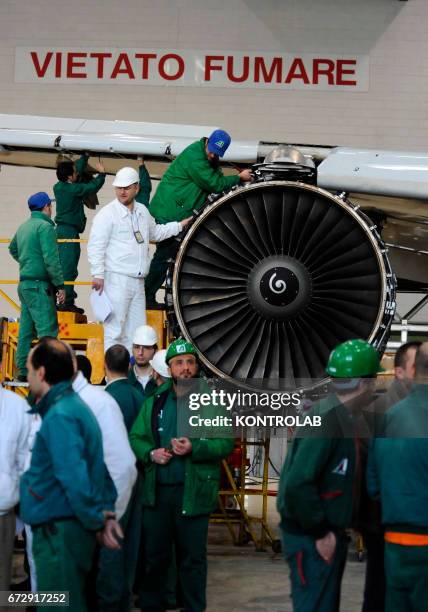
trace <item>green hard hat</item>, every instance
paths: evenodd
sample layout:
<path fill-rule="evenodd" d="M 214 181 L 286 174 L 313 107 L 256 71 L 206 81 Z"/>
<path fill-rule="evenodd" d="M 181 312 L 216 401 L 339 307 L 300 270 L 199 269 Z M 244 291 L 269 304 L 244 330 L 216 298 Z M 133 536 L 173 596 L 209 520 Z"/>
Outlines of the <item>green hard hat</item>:
<path fill-rule="evenodd" d="M 357 378 L 367 376 L 374 375 L 383 370 L 380 366 L 380 357 L 375 348 L 366 341 L 359 339 L 347 341 L 339 345 L 331 352 L 327 366 L 326 371 L 329 375 L 335 378 Z"/>
<path fill-rule="evenodd" d="M 179 338 L 171 343 L 168 348 L 166 354 L 165 358 L 166 364 L 174 357 L 179 355 L 190 354 L 197 356 L 197 352 L 194 346 L 183 338 Z"/>

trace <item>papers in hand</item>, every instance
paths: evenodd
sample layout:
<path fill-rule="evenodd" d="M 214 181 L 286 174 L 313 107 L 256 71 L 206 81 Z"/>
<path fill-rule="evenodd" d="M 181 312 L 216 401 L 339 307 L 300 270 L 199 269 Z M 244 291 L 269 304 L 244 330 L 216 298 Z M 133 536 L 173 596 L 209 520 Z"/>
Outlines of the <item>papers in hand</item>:
<path fill-rule="evenodd" d="M 91 292 L 90 299 L 91 306 L 96 320 L 101 322 L 105 322 L 113 310 L 112 305 L 104 288 L 101 294 L 98 291 L 94 290 Z"/>

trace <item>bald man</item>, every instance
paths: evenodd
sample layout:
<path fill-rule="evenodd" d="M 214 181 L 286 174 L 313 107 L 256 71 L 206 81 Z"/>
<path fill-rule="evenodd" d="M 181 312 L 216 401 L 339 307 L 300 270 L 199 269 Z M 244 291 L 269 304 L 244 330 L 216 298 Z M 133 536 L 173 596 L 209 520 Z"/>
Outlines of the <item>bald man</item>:
<path fill-rule="evenodd" d="M 57 339 L 45 337 L 31 350 L 27 359 L 28 379 L 30 389 L 37 401 L 30 413 L 41 414 L 42 422 L 33 447 L 30 466 L 20 480 L 20 514 L 25 523 L 31 525 L 33 532 L 33 551 L 36 567 L 38 588 L 42 591 L 69 591 L 69 612 L 85 612 L 87 608 L 85 600 L 85 585 L 95 548 L 97 534 L 100 541 L 108 547 L 119 549 L 118 538 L 124 536 L 115 516 L 114 505 L 117 495 L 116 489 L 104 463 L 102 436 L 99 426 L 87 406 L 72 389 L 73 363 L 69 347 Z"/>

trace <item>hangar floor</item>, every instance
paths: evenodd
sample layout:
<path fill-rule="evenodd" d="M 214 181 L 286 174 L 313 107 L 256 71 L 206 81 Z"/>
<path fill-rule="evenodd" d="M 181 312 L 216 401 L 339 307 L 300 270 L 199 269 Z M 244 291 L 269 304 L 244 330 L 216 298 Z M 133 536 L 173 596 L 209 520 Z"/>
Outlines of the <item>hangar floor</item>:
<path fill-rule="evenodd" d="M 209 533 L 208 560 L 208 584 L 207 597 L 208 605 L 207 612 L 293 612 L 290 597 L 290 586 L 287 567 L 281 554 L 274 554 L 269 547 L 263 552 L 256 552 L 254 546 L 250 544 L 240 547 L 232 545 L 226 527 L 218 525 L 211 525 Z M 362 604 L 364 579 L 365 563 L 357 561 L 355 552 L 351 544 L 342 587 L 341 612 L 360 612 Z M 275 498 L 269 498 L 269 525 L 276 533 L 278 522 L 278 516 L 275 510 Z M 25 577 L 22 568 L 22 554 L 15 555 L 13 581 L 17 582 Z M 10 612 L 15 608 L 9 608 Z"/>
<path fill-rule="evenodd" d="M 230 542 L 229 534 L 224 526 L 211 525 L 209 533 L 207 612 L 292 612 L 288 568 L 282 554 L 274 554 L 269 546 L 265 552 L 257 552 L 252 544 L 241 547 L 233 546 Z M 351 542 L 342 588 L 341 612 L 360 612 L 362 607 L 365 563 L 358 561 L 354 546 Z M 279 516 L 276 511 L 276 498 L 270 497 L 268 501 L 268 524 L 274 534 L 279 537 Z M 257 516 L 257 504 L 255 499 L 251 497 L 248 510 Z"/>
<path fill-rule="evenodd" d="M 287 567 L 282 555 L 269 552 L 259 553 L 247 547 L 240 549 L 232 546 L 210 545 L 208 561 L 208 588 L 207 597 L 208 605 L 207 612 L 293 612 L 290 597 L 290 586 Z M 365 565 L 357 561 L 352 553 L 348 561 L 342 586 L 341 612 L 361 612 Z"/>

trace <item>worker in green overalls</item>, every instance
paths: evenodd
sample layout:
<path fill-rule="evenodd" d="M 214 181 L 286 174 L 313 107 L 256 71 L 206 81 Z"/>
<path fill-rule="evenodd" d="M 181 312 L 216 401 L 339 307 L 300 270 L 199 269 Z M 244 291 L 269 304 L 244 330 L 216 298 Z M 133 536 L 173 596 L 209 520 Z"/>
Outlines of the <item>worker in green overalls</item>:
<path fill-rule="evenodd" d="M 206 607 L 206 586 L 207 568 L 206 549 L 209 515 L 216 507 L 219 485 L 220 463 L 233 449 L 234 437 L 177 437 L 180 406 L 178 400 L 186 401 L 180 381 L 198 377 L 198 361 L 195 347 L 183 339 L 178 339 L 169 346 L 166 357 L 172 379 L 159 386 L 156 392 L 146 400 L 130 433 L 131 446 L 143 470 L 144 481 L 142 498 L 144 507 L 143 526 L 145 553 L 145 573 L 141 596 L 141 610 L 165 610 L 165 587 L 174 544 L 177 552 L 177 567 L 183 599 L 183 608 L 191 612 L 203 612 Z"/>
<path fill-rule="evenodd" d="M 339 612 L 341 582 L 346 561 L 348 540 L 345 530 L 355 524 L 363 478 L 360 449 L 359 427 L 362 411 L 372 399 L 373 380 L 380 369 L 379 354 L 368 342 L 361 340 L 351 340 L 337 346 L 331 353 L 326 370 L 332 379 L 334 393 L 328 396 L 310 409 L 304 416 L 321 416 L 321 426 L 305 429 L 295 436 L 287 452 L 286 460 L 282 469 L 277 499 L 277 505 L 281 518 L 284 554 L 290 569 L 293 607 L 294 612 Z"/>
<path fill-rule="evenodd" d="M 9 251 L 12 256 L 19 264 L 19 277 L 18 294 L 21 304 L 21 311 L 16 359 L 16 364 L 19 371 L 18 379 L 25 381 L 27 374 L 26 361 L 32 342 L 35 337 L 51 336 L 56 337 L 58 333 L 56 302 L 63 303 L 65 298 L 64 281 L 59 258 L 55 228 L 52 219 L 52 199 L 44 192 L 39 192 L 29 198 L 28 203 L 31 213 L 31 217 L 19 227 L 9 246 Z"/>
<path fill-rule="evenodd" d="M 210 193 L 219 193 L 240 183 L 251 181 L 251 169 L 244 169 L 239 174 L 232 176 L 224 176 L 219 163 L 219 158 L 223 157 L 231 142 L 230 134 L 222 130 L 216 130 L 207 138 L 203 138 L 189 145 L 173 162 L 165 173 L 150 204 L 150 213 L 159 224 L 183 220 L 191 216 L 194 211 L 200 209 Z M 168 267 L 170 258 L 174 259 L 179 245 L 174 237 L 158 242 L 150 267 L 149 273 L 145 279 L 146 305 L 147 310 L 163 308 L 161 304 L 156 303 L 156 293 L 163 283 Z"/>
<path fill-rule="evenodd" d="M 56 172 L 58 180 L 53 189 L 55 194 L 57 210 L 55 220 L 57 227 L 57 239 L 78 239 L 85 229 L 86 223 L 86 217 L 84 211 L 84 198 L 99 191 L 105 182 L 105 172 L 102 163 L 96 163 L 95 167 L 99 174 L 87 183 L 78 182 L 79 177 L 85 169 L 89 156 L 84 154 L 76 162 L 66 161 L 59 163 Z M 78 275 L 78 264 L 81 250 L 79 242 L 59 243 L 59 253 L 65 281 L 74 281 Z M 77 307 L 74 302 L 77 296 L 72 285 L 67 285 L 64 304 L 59 306 L 59 310 L 83 313 L 83 309 Z"/>
<path fill-rule="evenodd" d="M 74 371 L 70 349 L 65 343 L 52 338 L 45 338 L 30 352 L 27 365 L 30 390 L 37 401 L 30 412 L 41 415 L 42 423 L 36 436 L 31 455 L 31 464 L 20 480 L 20 514 L 23 520 L 32 527 L 33 535 L 32 549 L 36 565 L 37 585 L 41 591 L 68 591 L 69 601 L 66 605 L 60 605 L 60 609 L 76 612 L 87 612 L 85 588 L 97 541 L 116 551 L 123 534 L 114 513 L 117 491 L 104 462 L 102 433 L 90 409 L 73 390 L 71 381 Z"/>
<path fill-rule="evenodd" d="M 125 512 L 119 522 L 123 532 L 123 537 L 120 550 L 109 550 L 103 547 L 99 552 L 98 567 L 96 582 L 97 604 L 97 612 L 130 612 L 133 607 L 130 603 L 138 558 L 141 529 L 141 517 L 142 511 L 140 490 L 141 486 L 141 475 L 134 486 Z M 131 385 L 128 381 L 127 376 L 130 360 L 129 352 L 124 346 L 117 344 L 110 347 L 105 354 L 106 391 L 115 399 L 122 413 L 127 431 L 129 432 L 142 406 L 141 396 Z"/>
<path fill-rule="evenodd" d="M 135 201 L 143 204 L 147 207 L 149 207 L 150 194 L 152 189 L 151 179 L 142 157 L 140 157 L 139 160 L 139 191 L 135 197 Z"/>

